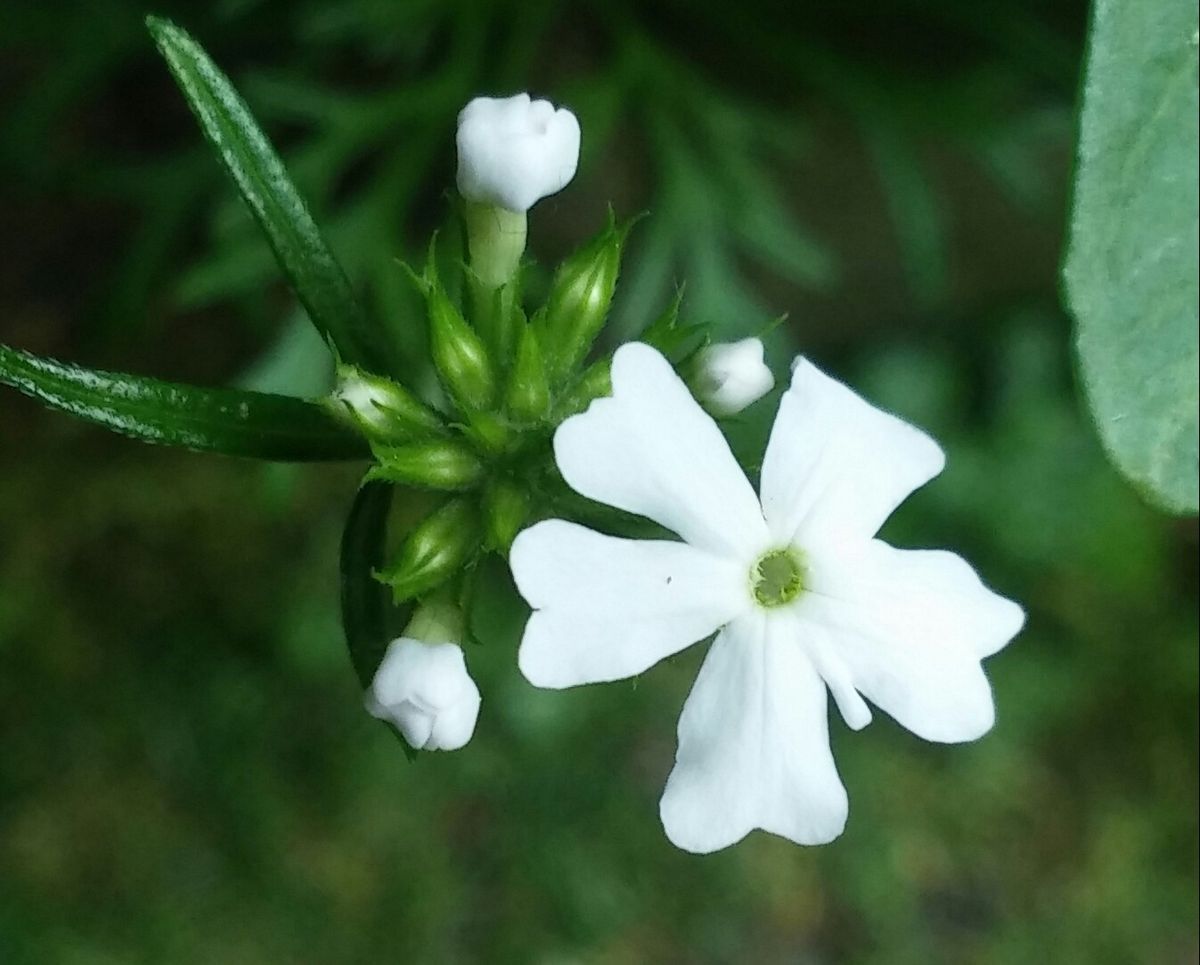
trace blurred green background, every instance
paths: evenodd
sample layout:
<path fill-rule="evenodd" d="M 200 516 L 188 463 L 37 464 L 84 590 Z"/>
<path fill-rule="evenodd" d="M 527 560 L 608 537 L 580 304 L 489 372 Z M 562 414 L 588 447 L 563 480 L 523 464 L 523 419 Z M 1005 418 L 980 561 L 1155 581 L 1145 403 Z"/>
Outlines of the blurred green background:
<path fill-rule="evenodd" d="M 275 467 L 144 447 L 48 412 L 7 389 L 0 396 L 0 963 L 350 962 L 1177 963 L 1197 961 L 1197 525 L 1150 511 L 1106 463 L 1079 400 L 1057 288 L 1087 4 L 1021 0 L 762 3 L 224 0 L 154 7 L 191 30 L 236 82 L 277 144 L 371 308 L 416 364 L 422 352 L 419 318 L 393 259 L 417 253 L 449 213 L 455 111 L 473 95 L 530 89 L 576 109 L 585 134 L 577 181 L 531 214 L 531 253 L 548 266 L 599 228 L 610 200 L 621 216 L 647 210 L 628 252 L 613 336 L 636 333 L 686 278 L 685 316 L 742 336 L 789 312 L 771 347 L 778 372 L 798 347 L 873 399 L 930 429 L 949 451 L 948 471 L 901 509 L 884 534 L 899 544 L 955 547 L 1030 613 L 1027 631 L 988 664 L 999 704 L 996 730 L 971 747 L 927 746 L 884 718 L 858 735 L 834 722 L 835 751 L 852 800 L 849 829 L 834 845 L 807 850 L 761 834 L 711 858 L 674 851 L 657 825 L 657 799 L 673 758 L 675 722 L 703 648 L 626 683 L 555 694 L 528 687 L 514 666 L 520 615 L 499 596 L 468 656 L 485 698 L 476 736 L 465 751 L 407 762 L 392 734 L 364 714 L 336 617 L 337 539 L 361 466 Z M 0 341 L 55 357 L 180 380 L 318 392 L 327 369 L 267 251 L 208 151 L 141 24 L 145 0 L 3 1 L 0 24 Z M 774 409 L 770 399 L 737 430 L 751 460 Z"/>

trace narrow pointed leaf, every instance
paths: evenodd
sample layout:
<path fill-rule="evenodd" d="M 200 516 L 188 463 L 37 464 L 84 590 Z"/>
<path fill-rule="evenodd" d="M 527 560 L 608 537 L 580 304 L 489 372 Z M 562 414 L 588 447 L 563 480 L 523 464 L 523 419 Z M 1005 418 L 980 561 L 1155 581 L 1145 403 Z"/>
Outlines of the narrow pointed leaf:
<path fill-rule="evenodd" d="M 314 325 L 335 348 L 342 361 L 384 374 L 390 371 L 387 354 L 356 301 L 346 275 L 329 248 L 277 154 L 231 83 L 187 32 L 165 20 L 149 16 L 147 26 L 203 130 L 267 238 L 279 264 L 288 277 Z"/>
<path fill-rule="evenodd" d="M 344 529 L 341 547 L 341 603 L 343 627 L 351 661 L 363 689 L 370 685 L 390 641 L 394 606 L 390 588 L 376 580 L 371 574 L 385 564 L 387 519 L 395 489 L 389 484 L 368 481 L 363 484 L 354 500 Z"/>
<path fill-rule="evenodd" d="M 0 345 L 0 384 L 7 384 L 51 407 L 146 442 L 279 461 L 304 461 L 369 458 L 367 444 L 316 403 L 285 396 L 222 388 L 203 388 L 125 374 L 93 370 L 41 357 Z"/>

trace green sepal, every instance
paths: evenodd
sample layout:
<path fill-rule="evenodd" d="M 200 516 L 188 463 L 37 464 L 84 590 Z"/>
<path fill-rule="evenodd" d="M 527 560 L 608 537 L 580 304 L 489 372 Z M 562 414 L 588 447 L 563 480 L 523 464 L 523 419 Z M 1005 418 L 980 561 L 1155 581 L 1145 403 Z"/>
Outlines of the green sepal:
<path fill-rule="evenodd" d="M 239 456 L 280 461 L 308 461 L 368 458 L 369 452 L 366 442 L 317 403 L 285 396 L 223 388 L 203 388 L 126 374 L 94 370 L 41 357 L 0 345 L 0 381 L 51 407 L 146 442 Z"/>
<path fill-rule="evenodd" d="M 393 380 L 366 372 L 354 366 L 339 364 L 335 388 L 325 402 L 334 415 L 346 421 L 373 442 L 386 444 L 410 441 L 444 433 L 446 427 L 441 417 L 406 388 Z"/>
<path fill-rule="evenodd" d="M 556 271 L 544 311 L 535 318 L 539 339 L 552 385 L 561 385 L 585 358 L 606 320 L 615 290 L 624 243 L 633 221 L 618 227 L 610 210 L 607 227 L 590 242 L 566 259 Z"/>
<path fill-rule="evenodd" d="M 441 382 L 456 406 L 464 413 L 491 409 L 496 397 L 496 380 L 495 367 L 485 343 L 462 315 L 449 296 L 437 273 L 434 243 L 431 243 L 426 267 L 422 275 L 408 271 L 425 298 L 430 337 L 430 351 Z"/>
<path fill-rule="evenodd" d="M 711 340 L 712 325 L 705 323 L 682 324 L 679 319 L 679 313 L 685 289 L 679 287 L 671 303 L 661 314 L 637 339 L 657 349 L 678 369 L 693 359 Z"/>
<path fill-rule="evenodd" d="M 518 422 L 533 423 L 543 420 L 548 414 L 550 402 L 550 386 L 537 334 L 533 326 L 527 323 L 520 330 L 515 360 L 509 374 L 505 402 L 506 411 Z"/>
<path fill-rule="evenodd" d="M 342 266 L 337 262 L 276 152 L 232 84 L 188 33 L 167 20 L 151 16 L 145 22 L 170 70 L 209 141 L 267 239 L 280 266 L 314 324 L 343 361 L 381 372 L 391 371 L 391 357 L 357 302 Z"/>
<path fill-rule="evenodd" d="M 552 419 L 556 425 L 569 417 L 585 410 L 595 399 L 611 395 L 612 391 L 611 376 L 612 358 L 602 358 L 593 363 L 560 398 L 555 406 Z"/>
<path fill-rule="evenodd" d="M 506 479 L 495 479 L 486 489 L 483 501 L 483 513 L 486 548 L 506 555 L 515 537 L 525 526 L 531 515 L 531 500 L 527 490 L 514 481 Z"/>
<path fill-rule="evenodd" d="M 464 491 L 477 486 L 483 479 L 486 467 L 471 447 L 453 439 L 421 441 L 398 446 L 373 446 L 378 463 L 369 470 L 366 478 L 444 491 Z"/>
<path fill-rule="evenodd" d="M 465 421 L 458 426 L 461 432 L 480 449 L 494 456 L 501 456 L 511 453 L 521 440 L 519 436 L 505 418 L 495 413 L 486 411 L 478 411 L 465 413 Z"/>
<path fill-rule="evenodd" d="M 436 588 L 457 573 L 479 549 L 482 536 L 479 511 L 475 502 L 462 496 L 449 500 L 419 523 L 409 534 L 391 564 L 375 573 L 376 579 L 391 586 L 395 603 L 400 603 Z"/>

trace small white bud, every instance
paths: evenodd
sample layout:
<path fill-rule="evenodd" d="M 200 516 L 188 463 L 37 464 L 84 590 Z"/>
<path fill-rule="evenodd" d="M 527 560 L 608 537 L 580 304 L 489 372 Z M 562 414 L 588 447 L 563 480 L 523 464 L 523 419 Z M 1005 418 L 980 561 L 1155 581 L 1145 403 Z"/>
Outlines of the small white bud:
<path fill-rule="evenodd" d="M 737 414 L 769 392 L 774 385 L 774 377 L 764 361 L 764 346 L 758 338 L 747 338 L 737 342 L 716 344 L 706 347 L 699 355 L 695 379 L 695 395 L 703 406 L 715 416 L 728 416 Z"/>
<path fill-rule="evenodd" d="M 466 200 L 524 214 L 539 199 L 560 191 L 571 181 L 577 169 L 581 136 L 578 121 L 572 112 L 564 108 L 555 109 L 550 102 L 543 100 L 532 101 L 527 93 L 507 98 L 476 97 L 459 113 L 457 135 L 458 163 L 457 183 L 459 191 Z"/>
<path fill-rule="evenodd" d="M 467 670 L 462 649 L 454 642 L 428 642 L 403 636 L 391 643 L 365 697 L 366 708 L 374 717 L 392 722 L 411 746 L 419 750 L 455 750 L 464 746 L 473 734 L 481 702 L 479 691 Z"/>

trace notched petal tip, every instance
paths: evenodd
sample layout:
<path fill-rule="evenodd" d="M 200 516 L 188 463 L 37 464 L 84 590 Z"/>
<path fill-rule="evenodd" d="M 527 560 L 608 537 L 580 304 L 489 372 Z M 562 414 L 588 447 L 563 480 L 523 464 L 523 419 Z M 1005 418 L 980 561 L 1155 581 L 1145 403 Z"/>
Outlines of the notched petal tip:
<path fill-rule="evenodd" d="M 570 676 L 568 669 L 555 651 L 555 640 L 542 632 L 543 619 L 536 611 L 528 621 L 518 652 L 518 669 L 530 685 L 543 689 L 560 690 L 579 685 L 579 681 Z"/>
<path fill-rule="evenodd" d="M 763 510 L 777 538 L 810 543 L 872 537 L 905 497 L 943 471 L 946 457 L 940 446 L 924 432 L 896 416 L 870 404 L 849 387 L 826 374 L 802 356 L 794 361 L 791 384 L 782 397 L 763 463 L 761 482 Z"/>
<path fill-rule="evenodd" d="M 518 591 L 535 611 L 527 622 L 518 656 L 519 669 L 533 685 L 556 688 L 623 679 L 643 672 L 651 666 L 708 635 L 732 618 L 747 603 L 738 586 L 737 573 L 725 561 L 676 541 L 625 539 L 602 534 L 564 520 L 545 520 L 519 535 L 509 556 Z"/>

